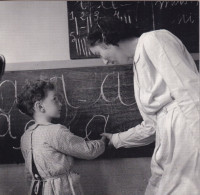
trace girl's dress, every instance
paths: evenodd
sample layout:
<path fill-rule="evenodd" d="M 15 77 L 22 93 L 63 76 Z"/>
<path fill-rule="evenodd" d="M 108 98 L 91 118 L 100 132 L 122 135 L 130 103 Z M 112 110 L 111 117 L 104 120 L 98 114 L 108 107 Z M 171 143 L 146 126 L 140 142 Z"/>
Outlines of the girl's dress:
<path fill-rule="evenodd" d="M 37 192 L 39 183 L 33 189 L 34 178 L 32 174 L 32 151 L 33 153 L 33 158 L 37 169 L 39 173 L 42 178 L 43 187 L 42 194 L 47 195 L 83 195 L 79 180 L 79 175 L 75 174 L 72 170 L 73 162 L 73 157 L 84 159 L 93 159 L 97 157 L 104 152 L 105 148 L 104 142 L 100 140 L 86 141 L 82 138 L 74 135 L 64 126 L 57 124 L 50 124 L 42 125 L 35 124 L 28 129 L 23 135 L 21 139 L 21 148 L 25 161 L 25 166 L 27 171 L 29 175 L 32 175 L 32 183 L 31 192 L 33 190 Z"/>
<path fill-rule="evenodd" d="M 151 166 L 152 175 L 146 190 L 146 195 L 200 195 L 200 104 L 200 76 L 192 58 L 180 40 L 175 36 L 166 30 L 159 30 L 145 33 L 139 38 L 134 57 L 134 88 L 136 101 L 140 112 L 143 118 L 143 122 L 139 125 L 130 129 L 125 132 L 112 135 L 111 143 L 117 148 L 122 147 L 135 147 L 149 144 L 155 140 L 156 142 L 154 153 L 152 157 Z"/>

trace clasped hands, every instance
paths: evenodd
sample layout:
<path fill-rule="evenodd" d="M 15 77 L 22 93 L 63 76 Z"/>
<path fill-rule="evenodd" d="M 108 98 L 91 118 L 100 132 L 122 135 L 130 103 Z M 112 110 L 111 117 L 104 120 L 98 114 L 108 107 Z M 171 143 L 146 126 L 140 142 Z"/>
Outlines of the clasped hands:
<path fill-rule="evenodd" d="M 113 145 L 111 143 L 111 139 L 113 134 L 109 133 L 103 133 L 99 135 L 103 137 L 100 139 L 106 143 L 106 138 L 108 141 L 108 145 Z"/>

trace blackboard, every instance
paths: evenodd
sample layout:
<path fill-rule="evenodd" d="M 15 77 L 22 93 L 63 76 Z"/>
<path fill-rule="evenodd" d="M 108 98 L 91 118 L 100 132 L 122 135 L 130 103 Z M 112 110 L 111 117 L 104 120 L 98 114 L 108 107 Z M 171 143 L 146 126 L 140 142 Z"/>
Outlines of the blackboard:
<path fill-rule="evenodd" d="M 133 77 L 132 65 L 124 65 L 122 66 L 95 67 L 49 70 L 42 70 L 20 71 L 6 72 L 0 84 L 0 163 L 18 163 L 23 162 L 23 160 L 20 149 L 20 138 L 27 126 L 31 124 L 31 118 L 19 112 L 15 105 L 16 105 L 16 98 L 21 89 L 21 86 L 28 80 L 51 78 L 55 83 L 60 94 L 60 97 L 63 105 L 61 118 L 54 123 L 60 123 L 68 127 L 75 134 L 90 140 L 100 138 L 99 134 L 105 132 L 110 132 L 112 133 L 124 131 L 142 122 L 142 120 L 136 104 L 134 96 Z M 151 156 L 153 151 L 154 144 L 144 147 L 128 149 L 119 149 L 117 150 L 111 147 L 107 148 L 105 153 L 100 158 L 134 157 Z"/>
<path fill-rule="evenodd" d="M 103 17 L 110 16 L 116 17 L 126 22 L 134 25 L 138 28 L 141 33 L 146 32 L 153 30 L 160 29 L 166 29 L 170 31 L 180 38 L 185 45 L 189 52 L 194 53 L 199 53 L 199 2 L 197 1 L 129 1 L 67 1 L 68 13 L 69 38 L 70 48 L 70 55 L 71 59 L 86 58 L 93 58 L 95 57 L 88 49 L 86 45 L 86 36 L 92 26 L 96 22 L 99 17 Z"/>

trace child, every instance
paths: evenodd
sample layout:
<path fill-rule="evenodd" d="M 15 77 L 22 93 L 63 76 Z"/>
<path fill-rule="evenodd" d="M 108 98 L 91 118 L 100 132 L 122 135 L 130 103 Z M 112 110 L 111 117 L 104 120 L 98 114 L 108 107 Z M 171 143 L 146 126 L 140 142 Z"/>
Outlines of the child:
<path fill-rule="evenodd" d="M 39 80 L 38 81 L 26 84 L 22 92 L 18 97 L 17 106 L 22 112 L 30 116 L 35 120 L 35 124 L 28 128 L 28 129 L 23 135 L 21 139 L 21 148 L 23 156 L 25 160 L 25 166 L 28 172 L 32 176 L 31 195 L 35 194 L 54 195 L 78 195 L 82 194 L 79 181 L 79 175 L 72 172 L 73 158 L 74 157 L 85 159 L 94 159 L 103 153 L 105 149 L 104 139 L 91 141 L 86 141 L 82 138 L 75 135 L 69 131 L 66 127 L 59 124 L 52 124 L 51 122 L 53 118 L 59 118 L 61 111 L 61 104 L 58 99 L 53 83 Z"/>

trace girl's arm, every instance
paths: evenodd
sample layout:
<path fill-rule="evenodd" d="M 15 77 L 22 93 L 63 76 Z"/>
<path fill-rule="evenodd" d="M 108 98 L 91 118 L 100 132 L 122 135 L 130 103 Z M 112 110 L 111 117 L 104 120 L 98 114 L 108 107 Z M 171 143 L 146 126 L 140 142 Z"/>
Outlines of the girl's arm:
<path fill-rule="evenodd" d="M 93 159 L 97 157 L 103 153 L 105 149 L 105 145 L 104 141 L 105 139 L 96 140 L 90 141 L 86 141 L 81 137 L 77 136 L 72 133 L 64 126 L 60 125 L 57 135 L 53 140 L 53 146 L 58 150 L 68 155 L 83 159 Z"/>
<path fill-rule="evenodd" d="M 28 150 L 25 149 L 23 137 L 22 135 L 21 142 L 21 150 L 23 157 L 25 161 L 25 171 L 24 169 L 25 176 L 28 186 L 32 185 L 31 184 L 32 179 L 32 175 L 29 171 L 26 163 L 28 156 Z"/>

